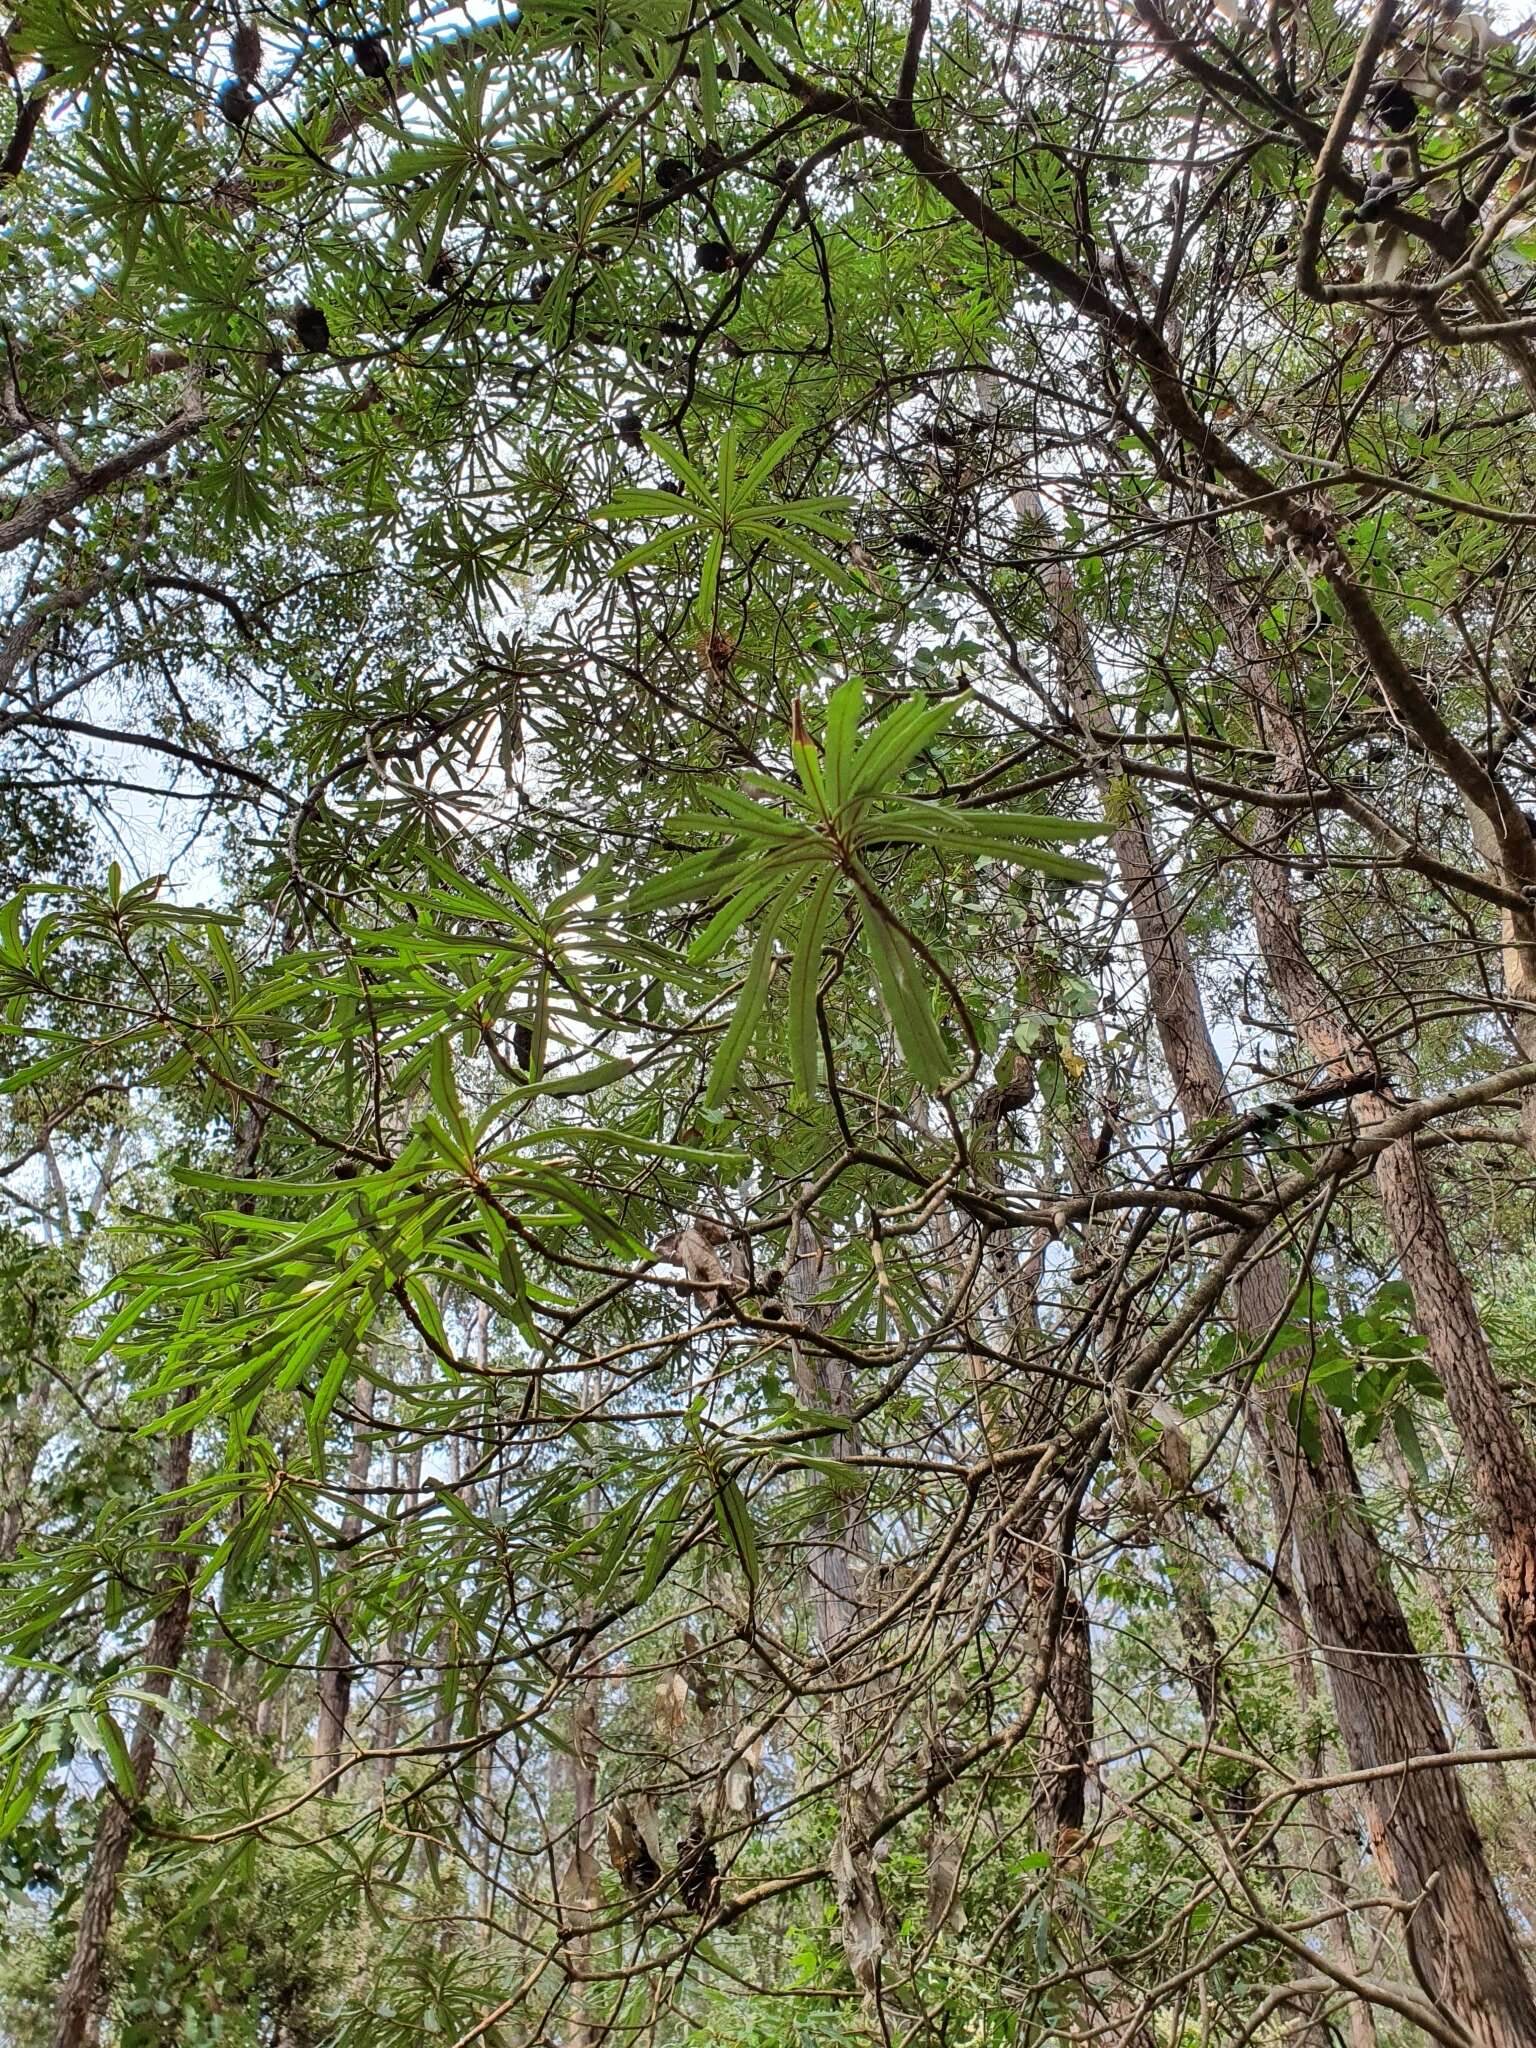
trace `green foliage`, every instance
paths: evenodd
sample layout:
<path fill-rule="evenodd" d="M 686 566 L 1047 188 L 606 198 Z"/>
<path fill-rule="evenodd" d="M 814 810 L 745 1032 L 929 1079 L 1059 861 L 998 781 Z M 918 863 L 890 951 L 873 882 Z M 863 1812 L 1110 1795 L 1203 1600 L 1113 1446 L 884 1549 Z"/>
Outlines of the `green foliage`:
<path fill-rule="evenodd" d="M 1520 190 L 1493 188 L 1526 49 L 1444 49 L 1476 31 L 1415 18 L 1383 63 L 1440 66 L 1396 203 L 1422 224 L 1398 296 L 1359 172 L 1388 150 L 1367 108 L 1321 194 L 1318 150 L 1360 31 L 1343 17 L 1024 11 L 659 0 L 251 11 L 250 106 L 231 101 L 233 13 L 19 0 L 1 39 L 5 297 L 0 980 L 5 1219 L 0 1236 L 0 1879 L 8 1909 L 0 2036 L 49 2044 L 105 1815 L 132 1815 L 89 2019 L 101 2044 L 1019 2044 L 1341 2038 L 1368 1977 L 1379 2041 L 1468 2031 L 1399 1892 L 1417 1869 L 1469 1897 L 1455 1830 L 1375 1873 L 1355 1853 L 1349 1799 L 1387 1842 L 1423 1772 L 1375 1806 L 1382 1760 L 1332 1708 L 1298 1533 L 1380 1531 L 1373 1659 L 1400 1580 L 1454 1742 L 1479 1706 L 1521 1748 L 1486 1469 L 1469 1487 L 1469 1383 L 1528 1421 L 1532 1216 L 1514 1116 L 1530 1022 L 1518 821 L 1532 800 L 1531 492 Z M 1371 1131 L 1419 1104 L 1406 1145 L 1464 1287 L 1438 1324 L 1406 1283 L 1412 1237 L 1386 1219 Z M 1529 1906 L 1528 1759 L 1475 1805 L 1491 1863 L 1481 1930 Z M 1328 1808 L 1308 1789 L 1369 1753 L 1374 1771 Z M 1412 1655 L 1373 1669 L 1374 1697 L 1409 1698 Z"/>
<path fill-rule="evenodd" d="M 804 1097 L 815 1092 L 821 1054 L 817 1014 L 828 935 L 845 893 L 851 895 L 886 1006 L 913 1078 L 925 1089 L 943 1084 L 951 1056 L 936 1026 L 915 938 L 872 880 L 871 861 L 887 848 L 924 846 L 939 858 L 979 858 L 1040 871 L 1066 882 L 1096 879 L 1096 868 L 1043 850 L 1038 841 L 1090 838 L 1097 828 L 1057 818 L 961 812 L 945 804 L 895 794 L 910 765 L 954 718 L 960 703 L 913 701 L 889 713 L 861 743 L 857 737 L 863 691 L 854 679 L 835 690 L 828 704 L 825 752 L 812 746 L 797 702 L 791 743 L 799 788 L 755 774 L 745 782 L 765 803 L 720 790 L 711 793 L 719 814 L 683 813 L 673 827 L 713 833 L 715 842 L 633 893 L 626 907 L 635 914 L 726 894 L 727 900 L 689 949 L 695 964 L 712 960 L 751 919 L 758 934 L 741 995 L 711 1071 L 705 1104 L 715 1107 L 727 1096 L 763 1009 L 781 936 L 791 957 L 788 1004 L 791 1069 Z M 974 1032 L 961 1000 L 956 1007 L 974 1049 Z"/>

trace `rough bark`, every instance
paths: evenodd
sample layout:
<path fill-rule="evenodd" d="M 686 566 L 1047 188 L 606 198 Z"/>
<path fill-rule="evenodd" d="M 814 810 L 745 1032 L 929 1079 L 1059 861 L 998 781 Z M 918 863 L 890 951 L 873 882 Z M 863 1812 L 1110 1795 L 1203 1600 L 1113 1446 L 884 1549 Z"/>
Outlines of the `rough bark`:
<path fill-rule="evenodd" d="M 121 1877 L 132 1843 L 137 1810 L 109 1789 L 84 1886 L 74 1948 L 56 2003 L 53 2048 L 81 2048 L 90 2039 L 110 1928 L 115 1913 Z M 129 1768 L 137 1803 L 149 1788 L 166 1701 L 182 1661 L 191 1622 L 193 1573 L 174 1559 L 163 1588 L 164 1602 L 151 1627 L 144 1654 L 146 1673 L 141 1689 L 148 1696 L 141 1705 L 129 1751 Z M 246 1103 L 236 1120 L 232 1164 L 236 1178 L 248 1178 L 255 1172 L 272 1106 L 270 1094 Z M 190 1431 L 171 1438 L 166 1454 L 165 1493 L 172 1497 L 186 1487 L 191 1471 L 192 1441 Z M 166 1547 L 174 1548 L 187 1524 L 182 1509 L 173 1505 L 162 1526 Z M 269 1039 L 260 1046 L 265 1071 L 275 1072 L 279 1048 Z M 286 949 L 292 932 L 285 927 L 280 944 Z M 250 1199 L 239 1195 L 237 1207 Z"/>
<path fill-rule="evenodd" d="M 342 1759 L 355 1668 L 350 1643 L 350 1605 L 344 1604 L 327 1627 L 324 1655 L 317 1681 L 317 1727 L 312 1782 L 329 1792 L 334 1790 Z M 341 1559 L 346 1560 L 362 1526 L 361 1497 L 368 1483 L 373 1446 L 371 1432 L 375 1395 L 374 1381 L 365 1372 L 357 1378 L 354 1394 L 356 1416 L 352 1449 L 348 1469 L 348 1501 L 340 1525 Z"/>
<path fill-rule="evenodd" d="M 32 1478 L 43 1440 L 44 1398 L 38 1390 L 30 1390 L 14 1414 L 0 1425 L 0 1565 L 13 1560 L 25 1529 Z"/>
<path fill-rule="evenodd" d="M 1359 1771 L 1449 1752 L 1430 1689 L 1361 1500 L 1348 1444 L 1333 1411 L 1314 1403 L 1315 1427 L 1304 1447 L 1291 1420 L 1291 1387 L 1272 1359 L 1254 1397 L 1255 1419 L 1275 1458 L 1283 1493 L 1284 1524 L 1293 1538 L 1314 1639 L 1322 1652 L 1346 1754 Z M 1485 2048 L 1536 2042 L 1536 2003 L 1454 1768 L 1446 1766 L 1369 1783 L 1365 1805 L 1373 1851 L 1384 1880 L 1404 1903 L 1405 1937 L 1412 1963 L 1427 1993 Z M 1208 1026 L 1191 954 L 1143 819 L 1122 801 L 1111 840 L 1147 970 L 1149 1002 L 1182 1117 L 1191 1126 L 1230 1119 L 1234 1108 Z M 1050 572 L 1047 585 L 1054 639 L 1072 717 L 1085 734 L 1107 730 L 1109 710 L 1066 572 Z M 1267 1347 L 1289 1317 L 1290 1271 L 1278 1255 L 1264 1255 L 1249 1264 L 1234 1289 L 1237 1326 L 1249 1345 Z M 1104 786 L 1115 779 L 1112 755 L 1099 764 Z"/>
<path fill-rule="evenodd" d="M 1330 1916 L 1329 1935 L 1337 1959 L 1349 1976 L 1361 1974 L 1346 1880 L 1346 1836 L 1335 1820 L 1334 1804 L 1323 1791 L 1313 1790 L 1306 1796 L 1305 1811 L 1312 1831 L 1316 1876 Z M 1292 1677 L 1308 1731 L 1303 1758 L 1310 1778 L 1317 1780 L 1331 1773 L 1335 1764 L 1313 1711 L 1317 1700 L 1316 1673 L 1304 1615 L 1289 1574 L 1295 1547 L 1287 1530 L 1282 1553 L 1287 1566 L 1276 1574 L 1277 1601 Z M 1259 1461 L 1271 1499 L 1276 1527 L 1286 1529 L 1285 1494 L 1279 1468 L 1267 1443 L 1259 1441 Z M 1375 2018 L 1371 2006 L 1364 1999 L 1353 1999 L 1348 2010 L 1352 2048 L 1376 2048 Z"/>
<path fill-rule="evenodd" d="M 569 1851 L 556 1877 L 563 1938 L 563 1950 L 574 1996 L 565 2031 L 566 2048 L 599 2048 L 606 2030 L 590 2005 L 590 1987 L 582 1980 L 591 1960 L 590 1920 L 603 1901 L 597 1853 L 597 1788 L 599 1751 L 600 1679 L 594 1670 L 579 1682 L 571 1717 L 569 1753 L 551 1760 L 551 1777 L 561 1781 L 570 1817 Z M 591 1627 L 593 1611 L 588 1604 L 582 1612 L 583 1627 Z M 588 1516 L 596 1519 L 595 1504 Z"/>
<path fill-rule="evenodd" d="M 1091 1617 L 1075 1578 L 1074 1558 L 1051 1551 L 1038 1524 L 1028 1529 L 1010 1527 L 1004 1549 L 1004 1579 L 1021 1588 L 1026 1616 L 1037 1636 L 1054 1628 L 1037 1726 L 1033 1738 L 1035 1835 L 1041 1850 L 1066 1855 L 1084 1828 L 1095 1724 Z M 1067 1409 L 1066 1383 L 1055 1371 L 1031 1372 L 1031 1358 L 1049 1357 L 1053 1339 L 1042 1327 L 1037 1289 L 1044 1269 L 1045 1238 L 1022 1257 L 1013 1232 L 993 1231 L 984 1245 L 984 1267 L 1003 1309 L 1000 1320 L 1017 1367 L 1009 1376 L 1010 1404 L 1005 1417 L 983 1396 L 980 1419 L 987 1439 L 999 1448 L 1050 1439 L 1060 1427 Z M 1001 1121 L 1032 1105 L 1038 1096 L 1033 1055 L 1014 1051 L 999 1062 L 997 1082 L 979 1097 L 972 1113 L 970 1144 L 973 1169 L 981 1181 L 997 1184 Z M 1062 1128 L 1068 1175 L 1080 1194 L 1101 1178 L 1091 1141 L 1074 1118 Z M 1020 963 L 1022 985 L 1041 1001 L 1046 992 L 1032 940 L 1026 940 Z M 956 1243 L 963 1243 L 973 1227 L 957 1218 Z M 1085 1256 L 1096 1248 L 1097 1233 L 1085 1233 Z M 985 406 L 991 394 L 978 391 Z"/>
<path fill-rule="evenodd" d="M 1410 1137 L 1388 1146 L 1375 1156 L 1374 1177 L 1382 1218 L 1414 1305 L 1415 1317 L 1467 1456 L 1479 1517 L 1492 1548 L 1501 1631 L 1528 1720 L 1536 1733 L 1536 1458 L 1494 1368 L 1473 1291 L 1457 1256 L 1426 1161 Z M 1278 807 L 1261 812 L 1255 823 L 1252 898 L 1255 926 L 1267 972 L 1291 1028 L 1308 1055 L 1340 1081 L 1379 1071 L 1372 1047 L 1317 970 L 1307 950 L 1285 853 L 1288 812 Z M 1289 796 L 1307 787 L 1304 735 L 1290 716 L 1269 657 L 1254 630 L 1249 610 L 1210 537 L 1203 537 L 1198 551 L 1208 594 L 1259 711 L 1263 735 L 1276 760 L 1275 791 Z M 1356 1122 L 1367 1132 L 1391 1116 L 1393 1105 L 1379 1088 L 1352 1097 Z"/>
<path fill-rule="evenodd" d="M 1066 1849 L 1084 1827 L 1094 1728 L 1093 1681 L 1089 1612 L 1076 1590 L 1069 1585 L 1064 1593 L 1058 1630 L 1042 1704 L 1042 1725 L 1037 1746 L 1037 1834 L 1042 1846 Z M 1040 1603 L 1046 1610 L 1054 1600 Z"/>
<path fill-rule="evenodd" d="M 830 1714 L 831 1745 L 836 1755 L 839 1823 L 829 1862 L 843 1951 L 856 1982 L 867 1993 L 874 1989 L 892 1934 L 875 1864 L 874 1832 L 884 1813 L 883 1736 L 865 1728 L 857 1690 L 845 1689 Z M 827 1506 L 807 1530 L 805 1573 L 821 1653 L 832 1663 L 841 1643 L 863 1616 L 863 1590 L 870 1561 L 869 1538 L 861 1504 L 829 1493 Z M 829 1308 L 821 1299 L 829 1277 L 826 1257 L 805 1220 L 799 1217 L 784 1282 L 784 1298 L 809 1335 L 792 1343 L 798 1398 L 807 1407 L 843 1417 L 852 1415 L 852 1390 L 844 1363 L 815 1344 L 814 1335 L 829 1320 Z M 832 1442 L 832 1455 L 841 1458 L 859 1454 L 858 1426 L 851 1422 Z"/>
<path fill-rule="evenodd" d="M 1456 1606 L 1442 1575 L 1436 1567 L 1424 1519 L 1414 1495 L 1412 1474 L 1397 1444 L 1389 1437 L 1382 1439 L 1386 1462 L 1402 1495 L 1404 1519 L 1421 1578 L 1439 1624 L 1448 1662 L 1453 1670 L 1459 1705 L 1473 1745 L 1490 1751 L 1497 1746 L 1475 1667 L 1469 1654 Z M 1509 1790 L 1503 1766 L 1496 1762 L 1488 1767 L 1495 1788 L 1506 1797 Z"/>
<path fill-rule="evenodd" d="M 134 1839 L 137 1803 L 149 1791 L 164 1708 L 181 1661 L 191 1614 L 191 1573 L 182 1563 L 173 1563 L 163 1591 L 165 1601 L 151 1627 L 142 1659 L 146 1670 L 139 1689 L 148 1696 L 141 1704 L 128 1756 L 135 1801 L 130 1804 L 114 1786 L 107 1790 L 81 1900 L 74 1950 L 57 1999 L 52 2048 L 82 2048 L 91 2035 L 109 1932 L 115 1912 L 121 1875 Z M 186 1486 L 190 1469 L 191 1436 L 172 1438 L 165 1474 L 165 1491 L 172 1495 Z M 185 1517 L 174 1511 L 164 1525 L 164 1542 L 173 1546 L 183 1531 Z"/>

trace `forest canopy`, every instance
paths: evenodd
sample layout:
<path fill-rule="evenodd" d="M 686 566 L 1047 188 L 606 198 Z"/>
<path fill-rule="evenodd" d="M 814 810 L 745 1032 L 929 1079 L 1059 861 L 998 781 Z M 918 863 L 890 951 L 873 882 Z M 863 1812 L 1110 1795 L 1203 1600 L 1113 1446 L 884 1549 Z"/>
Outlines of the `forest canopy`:
<path fill-rule="evenodd" d="M 249 6 L 22 0 L 0 11 L 0 2036 L 16 2048 L 696 2048 L 1015 2048 L 1534 2048 L 1536 1973 L 1536 25 L 1450 0 L 542 0 Z"/>

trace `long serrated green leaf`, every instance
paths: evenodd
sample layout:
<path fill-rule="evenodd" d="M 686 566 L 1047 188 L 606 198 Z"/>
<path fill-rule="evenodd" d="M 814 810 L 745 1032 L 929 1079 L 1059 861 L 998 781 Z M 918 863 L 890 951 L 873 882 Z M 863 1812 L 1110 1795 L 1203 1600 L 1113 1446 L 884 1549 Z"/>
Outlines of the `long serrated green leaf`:
<path fill-rule="evenodd" d="M 657 1509 L 641 1575 L 635 1593 L 636 1603 L 644 1603 L 659 1586 L 664 1575 L 673 1532 L 692 1494 L 694 1482 L 691 1475 L 685 1475 L 667 1491 Z"/>
<path fill-rule="evenodd" d="M 1020 839 L 1047 842 L 1080 842 L 1103 836 L 1108 828 L 1102 822 L 1065 819 L 1049 814 L 962 809 L 939 801 L 904 798 L 890 802 L 881 813 L 881 824 L 906 822 L 1003 840 Z"/>
<path fill-rule="evenodd" d="M 863 890 L 860 897 L 861 919 L 890 1017 L 904 1055 L 915 1079 L 926 1089 L 936 1088 L 947 1076 L 951 1062 L 935 1019 L 912 946 L 873 891 Z"/>
<path fill-rule="evenodd" d="M 857 756 L 849 779 L 848 796 L 875 795 L 895 784 L 912 760 L 954 719 L 967 698 L 957 697 L 935 702 L 917 697 L 889 714 L 868 738 Z"/>
<path fill-rule="evenodd" d="M 786 890 L 776 899 L 766 915 L 755 944 L 746 979 L 730 1023 L 712 1065 L 705 1094 L 705 1107 L 718 1108 L 727 1096 L 764 1008 L 773 966 L 775 937 L 794 893 Z"/>
<path fill-rule="evenodd" d="M 739 480 L 738 498 L 750 504 L 779 465 L 798 443 L 804 434 L 804 428 L 791 428 L 778 435 L 758 459 Z"/>
<path fill-rule="evenodd" d="M 714 1504 L 717 1522 L 722 1534 L 738 1557 L 749 1585 L 755 1589 L 760 1581 L 760 1559 L 755 1533 L 747 1503 L 734 1479 L 725 1479 L 716 1486 Z"/>
<path fill-rule="evenodd" d="M 789 1027 L 792 1070 L 799 1095 L 807 1100 L 814 1095 L 819 1070 L 820 1038 L 816 1007 L 825 929 L 835 904 L 837 873 L 829 870 L 816 885 L 797 937 L 789 988 Z"/>
<path fill-rule="evenodd" d="M 679 478 L 690 498 L 684 504 L 713 505 L 713 488 L 706 476 L 687 456 L 681 448 L 657 435 L 647 432 L 642 437 L 647 448 Z"/>
<path fill-rule="evenodd" d="M 862 686 L 856 678 L 850 678 L 836 688 L 828 701 L 825 730 L 824 759 L 827 790 L 834 810 L 840 810 L 851 794 L 849 785 L 856 753 L 858 724 L 864 701 Z"/>
<path fill-rule="evenodd" d="M 739 890 L 724 904 L 689 948 L 687 957 L 692 964 L 704 964 L 717 955 L 741 927 L 751 919 L 771 895 L 783 887 L 783 879 L 777 871 Z"/>

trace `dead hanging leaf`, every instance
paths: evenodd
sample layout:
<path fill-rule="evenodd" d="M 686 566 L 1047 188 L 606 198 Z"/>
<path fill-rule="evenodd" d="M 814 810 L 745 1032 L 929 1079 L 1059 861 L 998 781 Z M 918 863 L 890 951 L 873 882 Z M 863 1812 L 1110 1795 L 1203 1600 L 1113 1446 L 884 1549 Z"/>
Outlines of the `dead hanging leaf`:
<path fill-rule="evenodd" d="M 675 1671 L 662 1681 L 657 1690 L 655 1716 L 659 1732 L 666 1738 L 671 1738 L 680 1733 L 684 1724 L 689 1695 L 688 1683 L 681 1671 Z"/>
<path fill-rule="evenodd" d="M 699 635 L 696 645 L 699 665 L 706 680 L 719 684 L 727 680 L 737 649 L 737 642 L 729 635 L 716 630 Z"/>
<path fill-rule="evenodd" d="M 1376 231 L 1366 269 L 1366 282 L 1388 284 L 1395 282 L 1407 267 L 1409 250 L 1405 236 L 1395 226 L 1385 225 Z"/>
<path fill-rule="evenodd" d="M 579 1844 L 557 1869 L 557 1894 L 563 1907 L 576 1912 L 593 1910 L 602 1904 L 601 1881 L 596 1859 L 584 1829 Z"/>
<path fill-rule="evenodd" d="M 631 1808 L 639 1833 L 652 1860 L 659 1873 L 662 1863 L 660 1844 L 659 1819 L 653 1797 L 648 1793 L 640 1793 L 631 1801 Z"/>
<path fill-rule="evenodd" d="M 717 1695 L 715 1683 L 707 1661 L 707 1650 L 690 1625 L 685 1623 L 680 1636 L 685 1668 L 685 1682 L 692 1695 L 700 1715 L 707 1720 L 713 1711 Z"/>
<path fill-rule="evenodd" d="M 692 1807 L 688 1829 L 678 1838 L 677 1884 L 680 1897 L 690 1909 L 701 1914 L 713 1909 L 719 1894 L 719 1873 L 718 1864 L 701 1806 Z"/>
<path fill-rule="evenodd" d="M 687 1279 L 678 1287 L 680 1292 L 693 1294 L 703 1309 L 713 1310 L 724 1297 L 730 1276 L 714 1247 L 729 1241 L 731 1232 L 706 1217 L 695 1216 L 684 1228 L 657 1241 L 655 1251 L 658 1258 L 683 1266 Z"/>
<path fill-rule="evenodd" d="M 728 1811 L 751 1817 L 755 1815 L 755 1783 L 753 1773 L 737 1758 L 727 1769 L 724 1779 L 724 1802 Z"/>
<path fill-rule="evenodd" d="M 1183 1419 L 1170 1403 L 1159 1399 L 1152 1404 L 1151 1415 L 1159 1426 L 1160 1433 L 1153 1447 L 1153 1454 L 1166 1476 L 1171 1490 L 1175 1495 L 1185 1493 L 1193 1482 L 1193 1453 L 1189 1438 L 1183 1427 Z"/>
<path fill-rule="evenodd" d="M 618 1801 L 610 1810 L 607 1821 L 607 1837 L 610 1862 L 627 1891 L 638 1896 L 650 1891 L 659 1881 L 661 1873 L 655 1858 L 638 1825 L 634 1814 L 626 1802 Z"/>
<path fill-rule="evenodd" d="M 851 1839 L 846 1828 L 839 1828 L 828 1863 L 839 1914 L 840 1934 L 845 1957 L 856 1982 L 864 1991 L 873 1991 L 877 1982 L 879 1965 L 890 1943 L 883 1900 L 868 1849 Z"/>
<path fill-rule="evenodd" d="M 759 1736 L 730 1759 L 723 1777 L 723 1797 L 726 1809 L 754 1820 L 757 1812 L 756 1783 L 764 1752 L 764 1739 Z"/>
<path fill-rule="evenodd" d="M 926 1891 L 927 1897 L 927 1927 L 930 1934 L 936 1936 L 946 1931 L 957 1935 L 963 1933 L 967 1924 L 967 1916 L 958 1896 L 962 1864 L 962 1838 L 958 1829 L 942 1828 L 935 1832 L 928 1858 Z"/>

